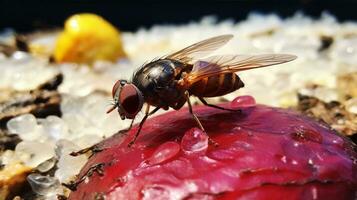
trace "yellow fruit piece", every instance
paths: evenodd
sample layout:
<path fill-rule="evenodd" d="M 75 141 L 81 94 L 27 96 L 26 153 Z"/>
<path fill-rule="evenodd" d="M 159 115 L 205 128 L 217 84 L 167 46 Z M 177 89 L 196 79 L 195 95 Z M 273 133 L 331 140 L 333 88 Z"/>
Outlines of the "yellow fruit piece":
<path fill-rule="evenodd" d="M 65 62 L 88 63 L 92 63 L 97 60 L 115 61 L 121 57 L 126 57 L 123 49 L 119 31 L 115 27 L 98 15 L 92 14 L 76 14 L 66 20 L 64 31 L 59 36 L 57 40 L 54 52 L 54 58 L 56 62 Z"/>

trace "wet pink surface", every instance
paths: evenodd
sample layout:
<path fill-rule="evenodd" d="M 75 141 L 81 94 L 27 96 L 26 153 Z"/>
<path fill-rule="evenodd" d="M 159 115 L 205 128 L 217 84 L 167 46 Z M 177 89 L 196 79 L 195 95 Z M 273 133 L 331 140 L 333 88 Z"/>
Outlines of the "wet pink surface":
<path fill-rule="evenodd" d="M 349 141 L 337 135 L 327 127 L 291 111 L 258 105 L 254 106 L 248 96 L 241 101 L 235 101 L 224 106 L 243 109 L 243 113 L 232 113 L 202 106 L 195 107 L 194 111 L 198 116 L 210 137 L 218 143 L 218 148 L 208 144 L 208 136 L 198 128 L 186 109 L 171 112 L 149 119 L 143 128 L 141 136 L 131 148 L 126 147 L 136 130 L 135 127 L 124 140 L 117 136 L 108 139 L 102 143 L 105 150 L 94 155 L 82 170 L 80 177 L 92 166 L 99 163 L 104 163 L 104 175 L 95 173 L 84 182 L 79 185 L 76 191 L 72 192 L 69 199 L 92 199 L 103 196 L 107 199 L 184 199 L 188 200 L 211 199 L 354 199 L 357 191 L 357 155 Z"/>
<path fill-rule="evenodd" d="M 256 105 L 256 101 L 255 100 L 252 96 L 246 95 L 242 96 L 239 96 L 234 99 L 231 103 L 231 107 L 234 108 L 243 108 L 252 107 Z"/>

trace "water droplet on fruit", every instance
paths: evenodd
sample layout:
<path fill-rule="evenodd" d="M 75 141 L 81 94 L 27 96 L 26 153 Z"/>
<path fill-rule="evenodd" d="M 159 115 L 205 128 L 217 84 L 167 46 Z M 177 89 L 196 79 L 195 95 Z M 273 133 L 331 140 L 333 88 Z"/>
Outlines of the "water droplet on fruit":
<path fill-rule="evenodd" d="M 312 129 L 305 128 L 304 126 L 302 126 L 295 128 L 295 131 L 291 134 L 293 139 L 299 142 L 304 142 L 309 141 L 313 142 L 320 143 L 322 142 L 322 138 L 321 134 L 316 131 Z"/>
<path fill-rule="evenodd" d="M 189 155 L 194 154 L 199 154 L 201 155 L 205 153 L 208 147 L 208 138 L 207 134 L 200 129 L 196 128 L 193 128 L 186 132 L 182 139 L 181 143 L 181 147 L 184 153 Z"/>
<path fill-rule="evenodd" d="M 231 108 L 235 109 L 236 108 L 243 108 L 252 107 L 256 106 L 256 102 L 254 98 L 255 97 L 253 97 L 249 95 L 245 95 L 243 96 L 239 96 L 234 99 L 231 103 Z"/>
<path fill-rule="evenodd" d="M 149 159 L 148 162 L 148 164 L 152 164 L 152 165 L 161 163 L 174 157 L 180 150 L 180 146 L 178 143 L 170 141 L 171 142 L 167 142 L 159 146 Z"/>

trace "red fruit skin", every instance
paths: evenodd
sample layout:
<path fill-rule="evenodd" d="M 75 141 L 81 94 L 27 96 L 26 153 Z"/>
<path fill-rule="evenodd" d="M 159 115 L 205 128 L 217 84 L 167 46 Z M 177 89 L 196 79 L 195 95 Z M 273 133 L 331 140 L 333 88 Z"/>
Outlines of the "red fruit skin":
<path fill-rule="evenodd" d="M 286 199 L 293 200 L 301 199 L 305 200 L 312 199 L 355 199 L 357 192 L 357 154 L 351 142 L 337 134 L 324 125 L 288 110 L 259 105 L 242 108 L 242 113 L 227 112 L 203 106 L 196 106 L 194 110 L 209 135 L 220 146 L 206 145 L 207 139 L 204 132 L 197 129 L 195 123 L 187 109 L 169 112 L 150 119 L 146 122 L 137 141 L 131 148 L 127 147 L 138 127 L 130 131 L 128 136 L 122 137 L 117 135 L 107 139 L 99 145 L 105 149 L 91 157 L 78 177 L 84 176 L 90 167 L 99 163 L 104 163 L 103 174 L 94 172 L 86 181 L 79 184 L 76 191 L 70 193 L 69 199 L 93 199 L 97 198 L 134 200 L 135 199 L 153 199 L 158 200 L 175 199 L 196 200 L 225 199 Z M 197 150 L 190 152 L 190 145 Z"/>

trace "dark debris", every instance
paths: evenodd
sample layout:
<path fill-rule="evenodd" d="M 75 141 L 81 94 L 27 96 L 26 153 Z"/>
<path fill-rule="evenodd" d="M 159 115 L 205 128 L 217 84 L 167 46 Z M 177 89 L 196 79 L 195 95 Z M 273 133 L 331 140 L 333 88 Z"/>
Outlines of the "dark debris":
<path fill-rule="evenodd" d="M 30 91 L 22 91 L 4 90 L 0 91 L 0 127 L 4 129 L 8 120 L 19 115 L 29 113 L 33 114 L 37 117 L 45 117 L 49 115 L 54 115 L 61 116 L 60 107 L 61 97 L 57 90 L 56 90 L 61 83 L 63 79 L 63 74 L 57 74 L 54 78 L 40 85 L 37 89 Z"/>
<path fill-rule="evenodd" d="M 342 103 L 337 101 L 325 102 L 315 97 L 298 94 L 298 104 L 296 109 L 302 113 L 316 119 L 329 125 L 338 132 L 342 134 L 350 137 L 351 139 L 356 139 L 357 131 L 357 118 L 356 114 L 351 113 L 347 111 L 345 107 Z M 355 143 L 357 140 L 354 140 Z"/>
<path fill-rule="evenodd" d="M 0 152 L 1 152 L 5 150 L 14 150 L 16 146 L 21 140 L 18 135 L 14 134 L 9 134 L 4 130 L 3 132 L 0 128 Z"/>
<path fill-rule="evenodd" d="M 0 52 L 4 54 L 5 56 L 9 57 L 17 51 L 29 52 L 28 39 L 25 35 L 23 35 L 19 34 L 15 36 L 14 41 L 12 44 L 2 43 L 0 43 Z"/>
<path fill-rule="evenodd" d="M 318 50 L 320 52 L 327 50 L 332 45 L 334 41 L 334 38 L 330 36 L 322 35 L 324 36 L 320 36 L 320 46 Z"/>
<path fill-rule="evenodd" d="M 103 176 L 104 174 L 104 169 L 105 163 L 99 163 L 90 167 L 84 175 L 75 181 L 71 181 L 70 183 L 63 183 L 61 184 L 72 191 L 76 191 L 79 184 L 80 184 L 86 180 L 86 179 L 90 177 L 96 172 L 99 176 Z"/>

